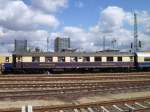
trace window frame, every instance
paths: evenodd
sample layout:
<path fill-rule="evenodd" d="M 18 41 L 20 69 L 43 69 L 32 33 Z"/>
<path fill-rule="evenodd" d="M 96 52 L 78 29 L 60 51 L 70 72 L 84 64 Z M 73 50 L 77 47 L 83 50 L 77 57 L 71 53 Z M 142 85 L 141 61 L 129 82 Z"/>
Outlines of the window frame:
<path fill-rule="evenodd" d="M 144 57 L 144 62 L 150 62 L 150 57 Z M 148 60 L 147 61 L 147 59 L 148 59 Z"/>
<path fill-rule="evenodd" d="M 45 62 L 49 63 L 52 62 L 53 62 L 53 57 L 45 57 Z M 50 61 L 47 60 L 51 59 L 50 60 Z"/>
<path fill-rule="evenodd" d="M 83 62 L 90 62 L 90 57 L 88 56 L 84 56 L 83 58 Z"/>
<path fill-rule="evenodd" d="M 78 57 L 74 56 L 76 57 L 70 57 L 70 62 L 78 62 Z"/>
<path fill-rule="evenodd" d="M 94 59 L 95 62 L 102 62 L 102 57 L 98 56 L 95 56 Z M 96 60 L 96 57 L 98 59 L 99 58 L 101 60 Z"/>
<path fill-rule="evenodd" d="M 36 62 L 34 63 L 39 62 L 40 62 L 40 57 L 38 56 L 33 56 L 32 58 L 32 62 Z M 37 58 L 37 62 L 36 60 Z M 35 58 L 35 59 L 34 60 L 34 58 Z"/>
<path fill-rule="evenodd" d="M 65 62 L 66 60 L 65 61 L 65 56 L 58 56 L 58 62 Z"/>
<path fill-rule="evenodd" d="M 114 62 L 114 57 L 112 56 L 108 56 L 107 58 L 106 56 L 106 61 L 109 62 Z M 113 60 L 110 60 L 111 59 Z"/>
<path fill-rule="evenodd" d="M 120 57 L 117 57 L 118 62 L 122 62 L 123 61 L 123 57 L 119 56 Z"/>
<path fill-rule="evenodd" d="M 5 62 L 9 62 L 10 58 L 9 60 L 9 56 L 6 56 L 5 58 Z"/>

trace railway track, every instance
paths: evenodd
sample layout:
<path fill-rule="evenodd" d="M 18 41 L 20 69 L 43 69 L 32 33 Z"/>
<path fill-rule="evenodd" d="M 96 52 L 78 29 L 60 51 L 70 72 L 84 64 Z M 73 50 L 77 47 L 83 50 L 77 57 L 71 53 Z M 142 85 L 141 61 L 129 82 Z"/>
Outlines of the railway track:
<path fill-rule="evenodd" d="M 1 89 L 10 88 L 8 89 L 15 88 L 28 88 L 33 87 L 35 90 L 36 86 L 37 88 L 40 87 L 46 87 L 57 88 L 55 87 L 59 88 L 58 87 L 62 88 L 69 87 L 81 87 L 82 85 L 82 87 L 86 86 L 84 87 L 89 86 L 114 86 L 121 85 L 119 86 L 132 85 L 140 85 L 144 84 L 145 85 L 149 85 L 150 83 L 150 78 L 148 81 L 148 79 L 146 80 L 120 80 L 116 81 L 112 80 L 106 81 L 107 80 L 103 81 L 93 81 L 87 82 L 89 81 L 75 82 L 69 82 L 67 81 L 63 82 L 65 81 L 61 82 L 55 82 L 51 81 L 47 82 L 43 81 L 39 81 L 35 82 L 36 81 L 21 82 L 23 81 L 17 82 L 4 82 L 2 83 L 1 81 L 0 86 Z"/>
<path fill-rule="evenodd" d="M 0 82 L 5 81 L 66 81 L 64 80 L 71 81 L 75 81 L 90 80 L 123 80 L 127 79 L 125 80 L 132 79 L 150 79 L 150 75 L 141 75 L 143 76 L 139 75 L 141 76 L 133 75 L 135 76 L 94 76 L 82 77 L 84 76 L 80 77 L 34 77 L 36 76 L 30 77 L 32 76 L 28 77 L 0 77 Z"/>
<path fill-rule="evenodd" d="M 140 97 L 142 98 L 138 98 L 126 99 L 116 100 L 100 102 L 89 103 L 79 104 L 68 104 L 64 105 L 50 106 L 41 106 L 33 107 L 33 112 L 149 112 L 150 110 L 150 97 Z M 22 110 L 18 108 L 12 108 L 10 109 L 0 109 L 0 112 L 19 112 Z"/>
<path fill-rule="evenodd" d="M 137 112 L 149 112 L 150 108 L 150 102 L 148 97 L 144 98 L 131 99 L 125 100 L 118 100 L 102 102 L 90 103 L 83 104 L 71 105 L 58 106 L 50 107 L 49 106 L 45 107 L 36 107 L 32 109 L 36 112 L 54 111 L 52 112 L 134 112 L 132 111 Z"/>
<path fill-rule="evenodd" d="M 132 111 L 137 112 L 149 112 L 150 108 L 150 98 L 148 97 L 144 98 L 140 98 L 127 100 L 118 100 L 102 102 L 88 103 L 84 104 L 70 105 L 58 106 L 50 107 L 46 106 L 48 107 L 35 107 L 33 110 L 36 112 L 43 112 L 47 111 L 60 112 L 134 112 Z"/>
<path fill-rule="evenodd" d="M 50 96 L 59 96 L 66 97 L 70 99 L 75 99 L 82 96 L 89 94 L 99 94 L 114 93 L 118 93 L 118 90 L 120 94 L 122 92 L 137 91 L 150 90 L 150 80 L 131 80 L 129 81 L 125 80 L 123 81 L 112 81 L 106 82 L 108 81 L 90 82 L 84 82 L 76 83 L 78 82 L 69 83 L 71 82 L 61 83 L 55 83 L 39 84 L 19 84 L 9 85 L 11 84 L 6 85 L 4 84 L 0 86 L 0 99 L 15 99 L 30 98 L 30 99 L 38 97 L 41 98 L 46 98 Z M 68 97 L 69 96 L 71 97 Z"/>
<path fill-rule="evenodd" d="M 41 99 L 48 99 L 52 97 L 64 98 L 68 100 L 74 100 L 78 98 L 83 96 L 97 94 L 97 95 L 118 93 L 144 91 L 150 91 L 150 75 L 146 74 L 140 74 L 140 72 L 137 76 L 137 74 L 128 75 L 130 74 L 124 75 L 105 75 L 107 76 L 102 75 L 98 76 L 99 75 L 90 76 L 92 75 L 82 76 L 67 76 L 69 75 L 63 76 L 34 76 L 36 75 L 30 76 L 22 76 L 24 77 L 18 76 L 8 76 L 1 77 L 0 75 L 0 99 L 3 100 L 10 100 Z M 93 104 L 90 104 L 86 105 L 82 110 L 82 105 L 70 105 L 69 108 L 63 108 L 59 106 L 57 109 L 54 107 L 36 107 L 34 108 L 34 112 L 44 112 L 49 110 L 45 110 L 46 108 L 53 112 L 57 111 L 62 112 L 100 112 L 103 108 L 104 107 L 108 110 L 112 110 L 110 111 L 105 111 L 108 112 L 120 112 L 118 111 L 114 111 L 110 105 L 100 105 L 99 108 L 93 105 Z M 137 112 L 142 111 L 147 112 L 141 108 L 139 109 L 141 110 L 134 110 L 134 112 Z M 120 111 L 122 112 L 130 112 L 124 109 L 122 109 L 126 111 Z M 149 109 L 150 107 L 146 107 L 148 108 L 143 108 L 145 109 Z M 78 108 L 73 106 L 79 106 Z M 113 105 L 113 108 L 116 108 L 116 106 L 114 107 Z M 97 106 L 99 105 L 98 103 Z M 42 109 L 44 110 L 39 110 Z"/>
<path fill-rule="evenodd" d="M 50 75 L 46 74 L 14 74 L 0 75 L 0 77 L 36 77 L 34 76 L 39 77 L 50 77 L 48 76 L 57 77 L 78 77 L 85 76 L 83 77 L 90 76 L 123 76 L 123 75 L 127 76 L 130 75 L 128 76 L 135 75 L 150 75 L 150 72 L 138 72 L 124 73 L 120 72 L 122 73 L 87 73 L 83 74 L 85 73 L 79 74 L 81 73 L 75 74 L 48 74 Z"/>

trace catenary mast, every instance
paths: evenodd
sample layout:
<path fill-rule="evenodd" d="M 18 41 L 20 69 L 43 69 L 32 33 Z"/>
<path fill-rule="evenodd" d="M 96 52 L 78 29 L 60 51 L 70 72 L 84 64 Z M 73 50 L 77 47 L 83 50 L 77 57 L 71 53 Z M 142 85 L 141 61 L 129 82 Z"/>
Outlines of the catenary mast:
<path fill-rule="evenodd" d="M 138 34 L 137 21 L 137 15 L 138 14 L 134 13 L 134 52 L 138 52 L 139 48 L 138 43 Z"/>

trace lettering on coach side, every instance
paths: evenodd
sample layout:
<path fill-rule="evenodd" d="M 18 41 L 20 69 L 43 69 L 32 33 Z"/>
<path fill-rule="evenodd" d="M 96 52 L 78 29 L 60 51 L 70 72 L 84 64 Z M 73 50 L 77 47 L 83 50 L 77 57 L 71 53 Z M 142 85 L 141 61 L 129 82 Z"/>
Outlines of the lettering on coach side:
<path fill-rule="evenodd" d="M 38 65 L 41 67 L 54 67 L 56 65 L 54 64 L 45 64 L 43 63 Z"/>

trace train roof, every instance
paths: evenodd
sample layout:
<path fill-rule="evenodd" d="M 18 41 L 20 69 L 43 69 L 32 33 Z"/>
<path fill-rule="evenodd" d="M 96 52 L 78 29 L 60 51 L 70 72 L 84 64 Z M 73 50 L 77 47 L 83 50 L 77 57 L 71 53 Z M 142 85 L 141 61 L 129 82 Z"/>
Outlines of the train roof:
<path fill-rule="evenodd" d="M 150 51 L 145 51 L 147 52 L 144 51 L 142 52 L 137 52 L 137 56 L 148 57 L 150 57 Z"/>
<path fill-rule="evenodd" d="M 78 56 L 76 57 L 85 56 L 134 56 L 134 54 L 129 52 L 25 52 L 23 53 L 13 53 L 13 55 L 24 56 L 54 56 L 52 57 L 57 56 Z"/>
<path fill-rule="evenodd" d="M 0 53 L 0 56 L 12 56 L 12 53 Z"/>

